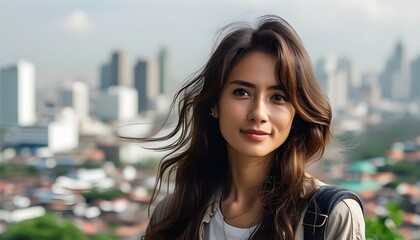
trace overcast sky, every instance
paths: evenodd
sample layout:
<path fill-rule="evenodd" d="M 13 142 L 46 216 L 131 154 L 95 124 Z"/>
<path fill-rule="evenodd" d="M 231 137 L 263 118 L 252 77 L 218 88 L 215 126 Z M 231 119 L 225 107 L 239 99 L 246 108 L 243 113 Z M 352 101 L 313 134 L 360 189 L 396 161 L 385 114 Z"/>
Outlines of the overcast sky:
<path fill-rule="evenodd" d="M 13 63 L 19 59 L 25 59 L 35 64 L 36 70 L 36 79 L 38 87 L 51 86 L 70 79 L 85 81 L 96 86 L 98 82 L 100 65 L 109 60 L 111 52 L 116 49 L 124 49 L 127 55 L 128 69 L 131 77 L 136 58 L 155 58 L 161 46 L 166 46 L 169 51 L 169 72 L 174 82 L 186 78 L 205 63 L 213 47 L 219 29 L 229 23 L 236 21 L 253 21 L 256 17 L 266 14 L 276 14 L 286 19 L 297 30 L 313 61 L 325 55 L 333 54 L 350 58 L 358 62 L 363 69 L 380 71 L 391 54 L 397 41 L 401 40 L 404 44 L 411 60 L 420 55 L 420 1 L 414 0 L 232 0 L 86 0 L 0 0 L 0 65 L 4 66 Z"/>

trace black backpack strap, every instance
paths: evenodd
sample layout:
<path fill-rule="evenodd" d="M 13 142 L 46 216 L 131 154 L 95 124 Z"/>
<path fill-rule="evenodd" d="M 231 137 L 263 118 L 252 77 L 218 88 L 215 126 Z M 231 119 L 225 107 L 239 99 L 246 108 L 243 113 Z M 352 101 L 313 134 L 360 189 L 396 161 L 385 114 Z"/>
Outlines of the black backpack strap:
<path fill-rule="evenodd" d="M 361 199 L 354 193 L 346 189 L 342 188 L 338 186 L 330 185 L 324 185 L 319 188 L 314 194 L 308 205 L 307 210 L 305 214 L 303 222 L 304 232 L 304 240 L 324 240 L 325 238 L 326 227 L 328 222 L 328 218 L 333 209 L 341 200 L 350 198 L 358 202 L 361 207 L 363 212 L 363 205 Z"/>

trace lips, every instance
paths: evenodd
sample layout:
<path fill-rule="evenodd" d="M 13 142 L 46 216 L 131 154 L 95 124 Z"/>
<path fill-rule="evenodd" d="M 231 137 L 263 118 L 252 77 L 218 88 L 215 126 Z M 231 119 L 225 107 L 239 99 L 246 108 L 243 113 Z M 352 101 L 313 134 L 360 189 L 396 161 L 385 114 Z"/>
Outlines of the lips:
<path fill-rule="evenodd" d="M 263 140 L 267 138 L 270 134 L 267 132 L 260 130 L 250 129 L 246 129 L 248 130 L 241 130 L 241 132 L 251 140 L 254 141 L 258 142 Z"/>

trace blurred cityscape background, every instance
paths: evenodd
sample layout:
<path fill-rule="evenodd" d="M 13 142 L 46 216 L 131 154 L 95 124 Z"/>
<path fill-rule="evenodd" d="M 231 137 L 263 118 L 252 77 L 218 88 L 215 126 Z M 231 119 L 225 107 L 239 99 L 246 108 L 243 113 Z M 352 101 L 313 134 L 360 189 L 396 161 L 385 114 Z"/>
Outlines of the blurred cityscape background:
<path fill-rule="evenodd" d="M 420 40 L 420 14 L 420 2 L 407 0 L 399 1 L 335 1 L 331 0 L 309 1 L 236 1 L 106 1 L 99 3 L 80 1 L 56 1 L 0 0 L 0 239 L 27 239 L 25 234 L 35 235 L 49 229 L 41 239 L 62 239 L 55 234 L 65 233 L 73 239 L 139 239 L 148 222 L 148 205 L 154 185 L 157 162 L 165 153 L 150 150 L 144 144 L 120 139 L 119 135 L 130 137 L 146 136 L 159 128 L 168 113 L 174 92 L 180 84 L 204 64 L 218 39 L 218 30 L 226 24 L 237 21 L 252 22 L 256 17 L 270 13 L 284 17 L 297 30 L 309 52 L 318 78 L 333 107 L 333 131 L 337 138 L 323 160 L 311 167 L 311 172 L 322 180 L 343 186 L 358 193 L 364 200 L 366 218 L 390 216 L 390 203 L 401 214 L 394 228 L 406 239 L 420 239 Z M 171 115 L 163 131 L 169 131 L 177 115 Z"/>

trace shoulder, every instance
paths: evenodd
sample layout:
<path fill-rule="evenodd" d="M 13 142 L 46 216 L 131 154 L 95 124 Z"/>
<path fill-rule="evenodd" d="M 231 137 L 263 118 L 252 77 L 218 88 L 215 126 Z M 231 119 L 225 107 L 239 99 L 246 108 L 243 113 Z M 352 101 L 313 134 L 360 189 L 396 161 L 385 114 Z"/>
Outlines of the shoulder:
<path fill-rule="evenodd" d="M 327 233 L 326 240 L 341 239 L 345 239 L 354 240 L 365 239 L 365 225 L 363 213 L 361 208 L 358 202 L 353 199 L 343 199 L 336 205 L 329 216 L 327 228 Z"/>
<path fill-rule="evenodd" d="M 165 221 L 163 220 L 167 219 L 168 215 L 174 207 L 179 207 L 176 202 L 175 204 L 174 202 L 174 195 L 173 193 L 167 196 L 158 203 L 154 209 L 152 214 L 149 220 L 149 224 L 148 228 L 155 225 L 160 222 Z M 212 196 L 209 202 L 205 205 L 206 211 L 205 217 L 204 221 L 209 221 L 211 216 L 214 215 L 218 205 L 218 200 L 220 197 L 221 191 L 218 191 L 217 193 Z"/>
<path fill-rule="evenodd" d="M 343 198 L 334 206 L 329 215 L 326 230 L 326 239 L 329 240 L 343 239 L 350 240 L 365 240 L 365 225 L 364 216 L 362 208 L 359 203 L 355 199 L 351 198 Z M 335 187 L 327 184 L 315 178 L 313 178 L 315 184 L 315 188 L 319 189 L 324 186 L 325 186 L 324 190 L 327 189 L 332 192 L 336 190 L 339 191 L 340 187 Z M 331 193 L 326 192 L 326 196 L 331 196 Z"/>

